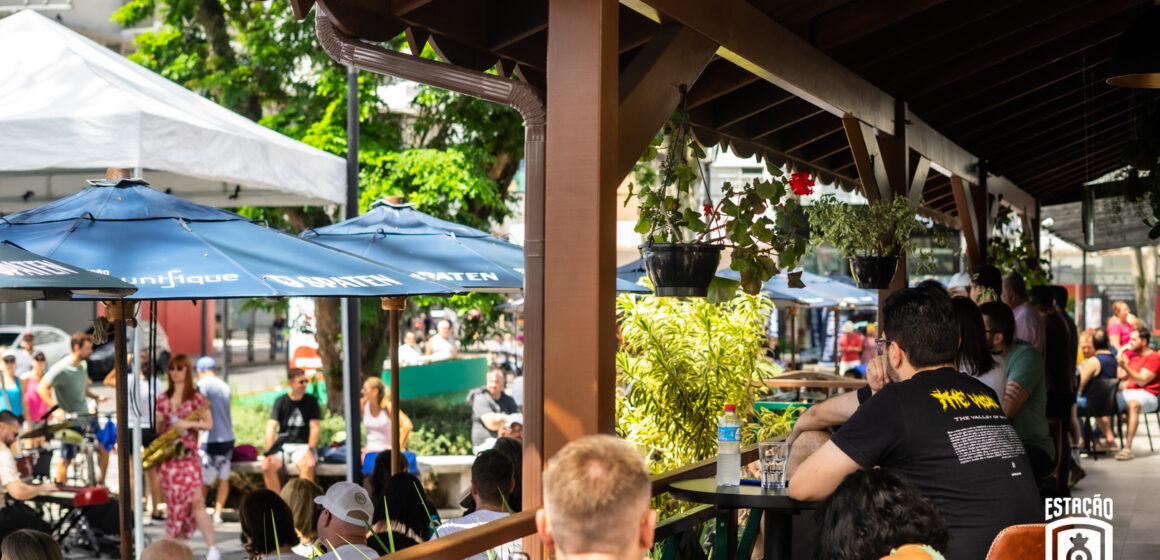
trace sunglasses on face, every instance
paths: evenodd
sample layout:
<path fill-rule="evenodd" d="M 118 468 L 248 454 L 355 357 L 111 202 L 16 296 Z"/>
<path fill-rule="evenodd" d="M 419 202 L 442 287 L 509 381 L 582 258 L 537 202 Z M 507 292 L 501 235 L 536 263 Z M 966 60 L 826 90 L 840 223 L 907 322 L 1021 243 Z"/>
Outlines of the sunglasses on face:
<path fill-rule="evenodd" d="M 36 361 L 41 362 L 47 361 L 46 360 L 46 358 L 42 356 L 40 356 L 33 359 Z"/>

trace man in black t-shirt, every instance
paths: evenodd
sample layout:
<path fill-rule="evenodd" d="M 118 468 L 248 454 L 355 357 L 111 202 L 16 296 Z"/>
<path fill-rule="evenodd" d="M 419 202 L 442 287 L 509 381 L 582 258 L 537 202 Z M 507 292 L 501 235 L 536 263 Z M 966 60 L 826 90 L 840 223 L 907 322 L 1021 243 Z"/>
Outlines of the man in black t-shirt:
<path fill-rule="evenodd" d="M 472 443 L 476 453 L 491 447 L 485 443 L 493 443 L 499 430 L 505 427 L 507 415 L 519 412 L 519 407 L 513 398 L 504 391 L 506 378 L 504 372 L 497 368 L 493 368 L 488 373 L 486 378 L 487 382 L 485 387 L 475 389 L 469 394 L 468 401 L 472 408 Z"/>
<path fill-rule="evenodd" d="M 286 462 L 297 464 L 301 478 L 313 480 L 316 461 L 315 452 L 319 440 L 321 416 L 321 409 L 315 396 L 306 393 L 308 381 L 302 369 L 292 368 L 288 372 L 290 391 L 275 401 L 267 426 L 265 438 L 266 455 L 262 462 L 262 471 L 266 487 L 277 493 L 281 491 L 279 472 Z"/>
<path fill-rule="evenodd" d="M 951 541 L 944 555 L 949 560 L 982 560 L 998 531 L 1010 525 L 1043 521 L 1036 483 L 1023 446 L 993 393 L 985 384 L 954 369 L 959 340 L 957 318 L 948 295 L 935 289 L 903 289 L 888 298 L 883 307 L 883 326 L 878 357 L 871 363 L 884 371 L 889 382 L 857 409 L 846 423 L 796 470 L 789 483 L 789 496 L 801 500 L 824 500 L 847 475 L 858 469 L 880 467 L 915 486 L 938 507 L 949 528 Z"/>

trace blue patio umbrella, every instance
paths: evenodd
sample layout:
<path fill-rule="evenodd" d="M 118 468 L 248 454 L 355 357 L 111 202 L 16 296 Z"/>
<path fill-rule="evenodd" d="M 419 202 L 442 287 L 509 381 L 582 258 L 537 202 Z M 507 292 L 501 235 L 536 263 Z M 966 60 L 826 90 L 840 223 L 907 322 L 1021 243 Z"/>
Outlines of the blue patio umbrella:
<path fill-rule="evenodd" d="M 0 243 L 0 302 L 14 302 L 35 299 L 70 299 L 74 296 L 89 296 L 113 299 L 133 294 L 137 289 L 132 285 L 107 275 L 94 273 L 29 252 L 10 242 Z"/>
<path fill-rule="evenodd" d="M 102 180 L 77 193 L 46 205 L 0 218 L 0 238 L 18 243 L 26 249 L 92 271 L 96 271 L 122 279 L 139 289 L 130 299 L 153 300 L 260 297 L 329 296 L 363 297 L 455 293 L 463 290 L 455 286 L 421 280 L 400 270 L 297 238 L 234 213 L 188 202 L 149 187 L 143 180 Z"/>
<path fill-rule="evenodd" d="M 830 307 L 838 304 L 838 300 L 831 297 L 829 293 L 816 290 L 808 281 L 805 288 L 789 288 L 787 276 L 783 273 L 773 277 L 762 285 L 762 292 L 769 296 L 778 306 L 793 307 Z M 731 281 L 740 282 L 740 273 L 728 268 L 717 271 L 717 276 Z"/>
<path fill-rule="evenodd" d="M 292 236 L 224 210 L 191 203 L 156 190 L 141 180 L 112 179 L 94 182 L 80 192 L 38 208 L 12 214 L 0 219 L 0 238 L 15 242 L 27 249 L 87 269 L 120 278 L 139 288 L 130 298 L 144 300 L 309 296 L 397 296 L 419 294 L 450 294 L 463 289 L 421 280 L 398 270 Z M 116 332 L 118 395 L 118 424 L 127 422 L 127 382 L 123 308 L 115 306 L 119 315 Z M 128 453 L 119 456 L 120 488 L 128 488 L 130 466 Z M 126 522 L 133 512 L 122 506 L 122 536 L 128 535 Z M 122 449 L 129 448 L 128 431 L 122 429 L 117 442 Z"/>
<path fill-rule="evenodd" d="M 414 277 L 453 283 L 470 291 L 485 292 L 509 292 L 523 290 L 524 254 L 522 247 L 477 229 L 434 217 L 413 208 L 410 204 L 379 201 L 366 214 L 332 225 L 308 230 L 302 234 L 303 238 L 336 248 L 410 272 Z M 618 291 L 648 292 L 646 288 L 630 283 L 617 283 Z"/>

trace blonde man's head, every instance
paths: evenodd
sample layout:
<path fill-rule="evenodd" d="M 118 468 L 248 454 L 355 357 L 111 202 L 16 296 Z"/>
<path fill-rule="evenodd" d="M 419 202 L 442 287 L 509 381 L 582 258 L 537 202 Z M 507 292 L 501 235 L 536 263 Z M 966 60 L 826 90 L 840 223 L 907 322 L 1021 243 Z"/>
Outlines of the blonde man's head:
<path fill-rule="evenodd" d="M 167 538 L 155 541 L 143 550 L 141 556 L 141 560 L 196 560 L 192 551 L 186 544 L 176 540 Z"/>
<path fill-rule="evenodd" d="M 650 481 L 646 464 L 640 454 L 624 440 L 608 435 L 593 435 L 571 442 L 549 460 L 543 476 L 544 506 L 537 514 L 537 528 L 546 545 L 553 549 L 558 557 L 582 554 L 599 554 L 614 557 L 638 558 L 651 547 L 657 514 L 649 509 Z"/>

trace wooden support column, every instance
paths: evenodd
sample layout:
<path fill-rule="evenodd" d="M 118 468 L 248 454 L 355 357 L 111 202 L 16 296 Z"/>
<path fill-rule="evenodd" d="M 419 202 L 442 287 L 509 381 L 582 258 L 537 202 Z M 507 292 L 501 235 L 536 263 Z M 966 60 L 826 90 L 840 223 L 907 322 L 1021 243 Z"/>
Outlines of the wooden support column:
<path fill-rule="evenodd" d="M 614 425 L 615 265 L 615 225 L 617 176 L 618 56 L 618 3 L 614 0 L 550 0 L 547 63 L 547 141 L 545 219 L 545 330 L 543 383 L 544 409 L 543 458 L 548 459 L 566 443 L 587 434 L 611 433 Z"/>
<path fill-rule="evenodd" d="M 673 112 L 679 101 L 679 85 L 692 86 L 713 56 L 718 45 L 688 28 L 677 24 L 663 28 L 649 41 L 619 77 L 618 90 L 619 101 L 618 122 L 619 133 L 617 177 L 622 179 L 629 174 L 643 152 Z"/>
<path fill-rule="evenodd" d="M 848 114 L 842 118 L 843 126 L 849 142 L 858 174 L 863 187 L 863 193 L 869 200 L 890 199 L 889 181 L 876 136 L 872 127 Z"/>
<path fill-rule="evenodd" d="M 986 241 L 985 236 L 987 213 L 984 208 L 980 208 L 976 205 L 977 199 L 974 195 L 979 188 L 968 183 L 958 176 L 952 176 L 950 179 L 961 229 L 965 238 L 969 269 L 972 270 L 985 264 Z"/>

